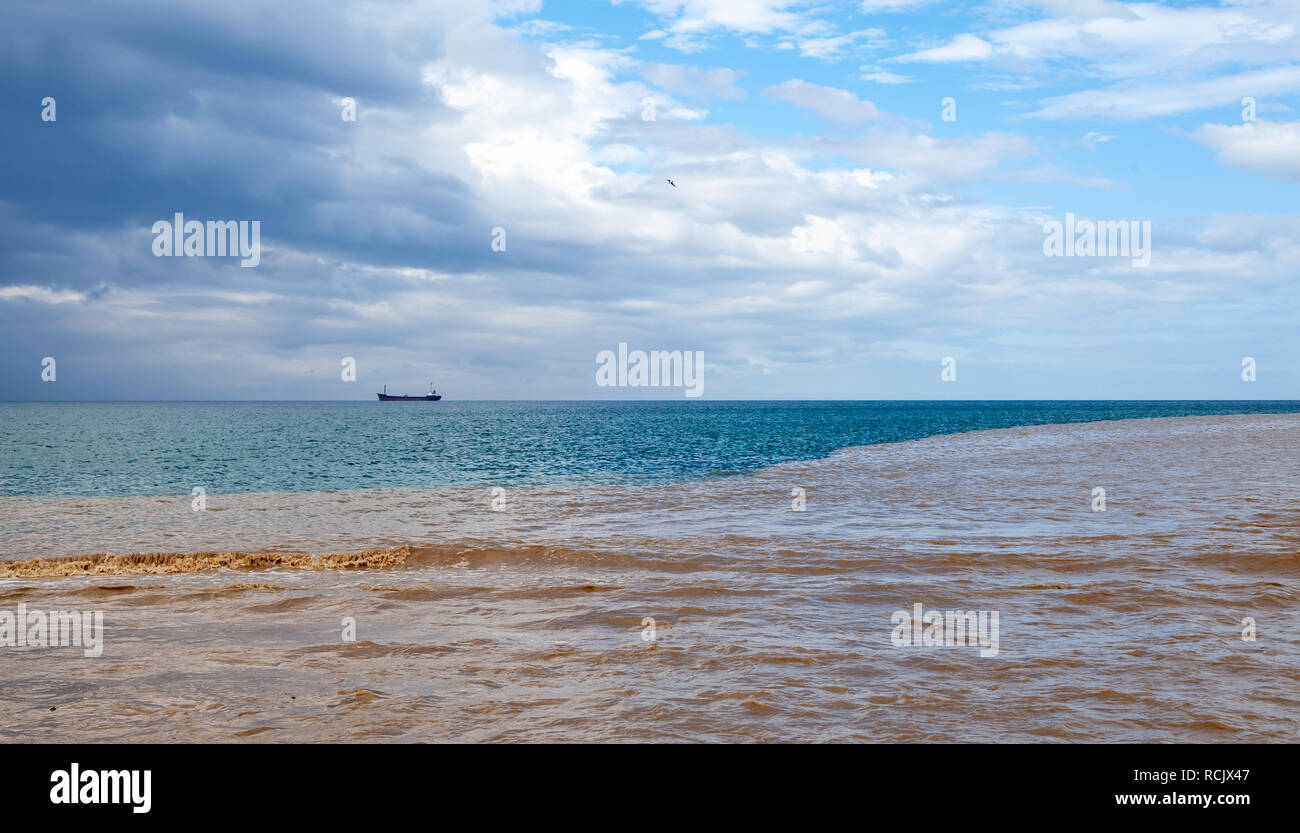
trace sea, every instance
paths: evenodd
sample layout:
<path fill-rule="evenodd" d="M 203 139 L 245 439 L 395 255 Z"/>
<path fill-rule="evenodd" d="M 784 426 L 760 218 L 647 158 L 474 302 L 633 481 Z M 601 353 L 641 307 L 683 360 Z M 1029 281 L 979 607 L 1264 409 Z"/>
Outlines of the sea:
<path fill-rule="evenodd" d="M 1300 402 L 949 402 L 443 402 L 431 403 L 310 402 L 0 403 L 0 739 L 12 741 L 877 741 L 1294 742 L 1300 738 L 1300 453 Z M 102 646 L 95 656 L 75 645 L 5 645 L 5 612 L 102 613 Z"/>

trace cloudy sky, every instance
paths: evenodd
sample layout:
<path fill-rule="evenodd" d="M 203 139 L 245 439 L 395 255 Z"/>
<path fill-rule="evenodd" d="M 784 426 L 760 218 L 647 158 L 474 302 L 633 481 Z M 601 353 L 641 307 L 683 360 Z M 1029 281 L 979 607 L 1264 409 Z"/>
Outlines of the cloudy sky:
<path fill-rule="evenodd" d="M 1203 3 L 718 0 L 448 0 L 368 3 L 6 0 L 0 15 L 0 399 L 368 399 L 382 386 L 419 393 L 429 380 L 451 399 L 674 397 L 682 391 L 596 387 L 596 354 L 625 341 L 631 348 L 704 351 L 706 398 L 1300 398 L 1300 1 Z M 1151 221 L 1151 264 L 1141 268 L 1125 257 L 1046 257 L 1043 223 L 1070 213 L 1081 219 Z M 229 257 L 155 257 L 153 225 L 179 212 L 188 219 L 259 221 L 262 253 L 256 268 Z M 1242 357 L 1256 358 L 1258 382 L 1241 381 Z M 941 359 L 956 358 L 957 382 L 940 381 Z M 358 382 L 341 380 L 342 357 L 356 358 Z M 56 382 L 41 381 L 43 357 L 57 359 Z M 344 98 L 355 100 L 355 121 L 344 120 Z"/>

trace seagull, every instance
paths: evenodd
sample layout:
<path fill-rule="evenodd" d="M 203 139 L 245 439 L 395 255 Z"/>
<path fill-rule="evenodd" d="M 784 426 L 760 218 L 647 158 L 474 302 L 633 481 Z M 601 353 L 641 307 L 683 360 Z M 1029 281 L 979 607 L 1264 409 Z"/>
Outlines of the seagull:
<path fill-rule="evenodd" d="M 675 183 L 670 179 L 665 180 L 675 188 L 677 187 Z"/>

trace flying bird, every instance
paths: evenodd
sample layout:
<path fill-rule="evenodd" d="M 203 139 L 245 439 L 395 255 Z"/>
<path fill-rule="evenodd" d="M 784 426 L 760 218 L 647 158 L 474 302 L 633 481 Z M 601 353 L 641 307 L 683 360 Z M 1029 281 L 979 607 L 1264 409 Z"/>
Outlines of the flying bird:
<path fill-rule="evenodd" d="M 675 183 L 671 179 L 667 179 L 666 181 L 675 188 L 677 187 Z"/>

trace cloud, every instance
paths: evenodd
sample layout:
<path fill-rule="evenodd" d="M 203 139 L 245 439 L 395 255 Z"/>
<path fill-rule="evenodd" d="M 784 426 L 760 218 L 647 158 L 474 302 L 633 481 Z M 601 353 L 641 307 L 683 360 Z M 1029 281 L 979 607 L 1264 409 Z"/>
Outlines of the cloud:
<path fill-rule="evenodd" d="M 892 72 L 875 65 L 865 65 L 860 68 L 859 78 L 876 83 L 893 85 L 914 82 L 914 78 Z"/>
<path fill-rule="evenodd" d="M 826 25 L 818 22 L 803 11 L 804 0 L 639 0 L 639 4 L 662 21 L 660 29 L 668 33 L 667 46 L 687 52 L 703 50 L 710 35 L 726 32 L 745 35 L 770 34 L 781 32 L 812 33 L 826 30 Z"/>
<path fill-rule="evenodd" d="M 862 44 L 869 49 L 877 49 L 887 44 L 885 30 L 874 28 L 850 32 L 846 34 L 821 37 L 808 37 L 796 39 L 801 56 L 827 60 L 837 59 L 858 44 Z"/>
<path fill-rule="evenodd" d="M 1089 131 L 1082 137 L 1081 142 L 1090 149 L 1095 149 L 1100 145 L 1112 141 L 1116 138 L 1114 135 L 1105 134 L 1098 131 Z"/>
<path fill-rule="evenodd" d="M 1046 119 L 1078 119 L 1100 117 L 1122 120 L 1137 120 L 1227 105 L 1239 105 L 1243 96 L 1259 96 L 1288 93 L 1300 90 L 1300 65 L 1246 72 L 1188 83 L 1162 81 L 1143 84 L 1126 83 L 1043 99 L 1031 116 Z"/>
<path fill-rule="evenodd" d="M 85 300 L 86 296 L 82 293 L 71 290 L 55 290 L 47 287 L 24 285 L 14 285 L 12 286 L 0 286 L 0 301 L 10 301 L 25 300 L 48 304 L 58 304 L 81 301 Z"/>
<path fill-rule="evenodd" d="M 859 99 L 851 92 L 837 88 L 821 86 L 799 79 L 792 79 L 765 90 L 765 94 L 782 99 L 796 106 L 811 110 L 823 116 L 839 122 L 858 123 L 879 118 L 880 113 L 873 103 Z"/>
<path fill-rule="evenodd" d="M 845 90 L 795 78 L 767 93 L 836 122 L 832 131 L 809 130 L 808 115 L 755 102 L 755 121 L 779 110 L 781 131 L 705 123 L 671 96 L 735 96 L 740 72 L 766 70 L 767 52 L 729 70 L 638 62 L 623 40 L 519 20 L 538 4 L 442 3 L 347 5 L 176 2 L 166 17 L 142 0 L 53 12 L 47 2 L 14 0 L 6 9 L 12 48 L 0 51 L 0 147 L 14 164 L 0 183 L 0 398 L 46 398 L 33 357 L 58 356 L 60 380 L 82 397 L 358 398 L 379 384 L 436 384 L 454 398 L 591 398 L 594 354 L 619 343 L 707 352 L 712 396 L 917 396 L 911 367 L 890 364 L 867 391 L 852 380 L 920 344 L 951 344 L 952 354 L 1051 367 L 1052 374 L 1007 374 L 1069 395 L 1069 358 L 1043 350 L 997 350 L 1000 342 L 1088 346 L 1076 365 L 1121 375 L 1164 343 L 1207 352 L 1205 309 L 1219 331 L 1282 343 L 1291 329 L 1261 324 L 1258 311 L 1293 284 L 1300 227 L 1297 217 L 1230 213 L 1158 225 L 1151 271 L 1140 274 L 1113 261 L 1043 258 L 1040 216 L 1002 204 L 985 187 L 1021 180 L 1107 187 L 1104 177 L 1074 177 L 1027 136 L 1008 130 L 931 135 Z M 149 224 L 178 210 L 192 218 L 261 220 L 264 260 L 251 270 L 224 259 L 153 257 Z M 837 37 L 805 4 L 663 4 L 669 22 L 714 20 L 683 32 L 756 31 L 762 40 Z M 1195 133 L 1226 162 L 1292 176 L 1279 151 L 1294 134 L 1251 132 L 1210 124 Z M 342 356 L 359 359 L 361 385 L 339 382 Z M 60 120 L 42 124 L 36 102 L 56 94 Z M 357 99 L 358 121 L 342 122 L 338 101 Z M 641 118 L 646 96 L 659 102 L 657 120 Z M 505 231 L 505 250 L 491 248 L 495 228 Z"/>
<path fill-rule="evenodd" d="M 693 66 L 650 63 L 641 67 L 641 76 L 670 93 L 693 98 L 719 98 L 733 100 L 743 100 L 746 93 L 735 84 L 744 73 L 724 68 L 708 70 Z"/>
<path fill-rule="evenodd" d="M 901 62 L 946 63 L 983 60 L 993 54 L 993 46 L 988 42 L 972 34 L 964 33 L 957 36 L 948 44 L 918 51 L 898 58 Z"/>
<path fill-rule="evenodd" d="M 1215 150 L 1221 163 L 1273 178 L 1300 182 L 1300 121 L 1281 123 L 1259 121 L 1238 125 L 1204 124 L 1195 133 L 1193 138 Z"/>
<path fill-rule="evenodd" d="M 1113 77 L 1141 75 L 1241 64 L 1252 66 L 1293 59 L 1299 34 L 1293 8 L 1286 3 L 1266 3 L 1218 8 L 1190 7 L 1173 8 L 1149 3 L 1094 2 L 1081 4 L 1047 4 L 1047 8 L 1059 14 L 991 31 L 984 38 L 962 32 L 945 45 L 911 53 L 901 60 L 920 62 L 1085 60 L 1095 72 Z"/>
<path fill-rule="evenodd" d="M 933 0 L 862 0 L 861 9 L 867 13 L 891 13 L 909 11 L 919 8 L 933 2 Z"/>

